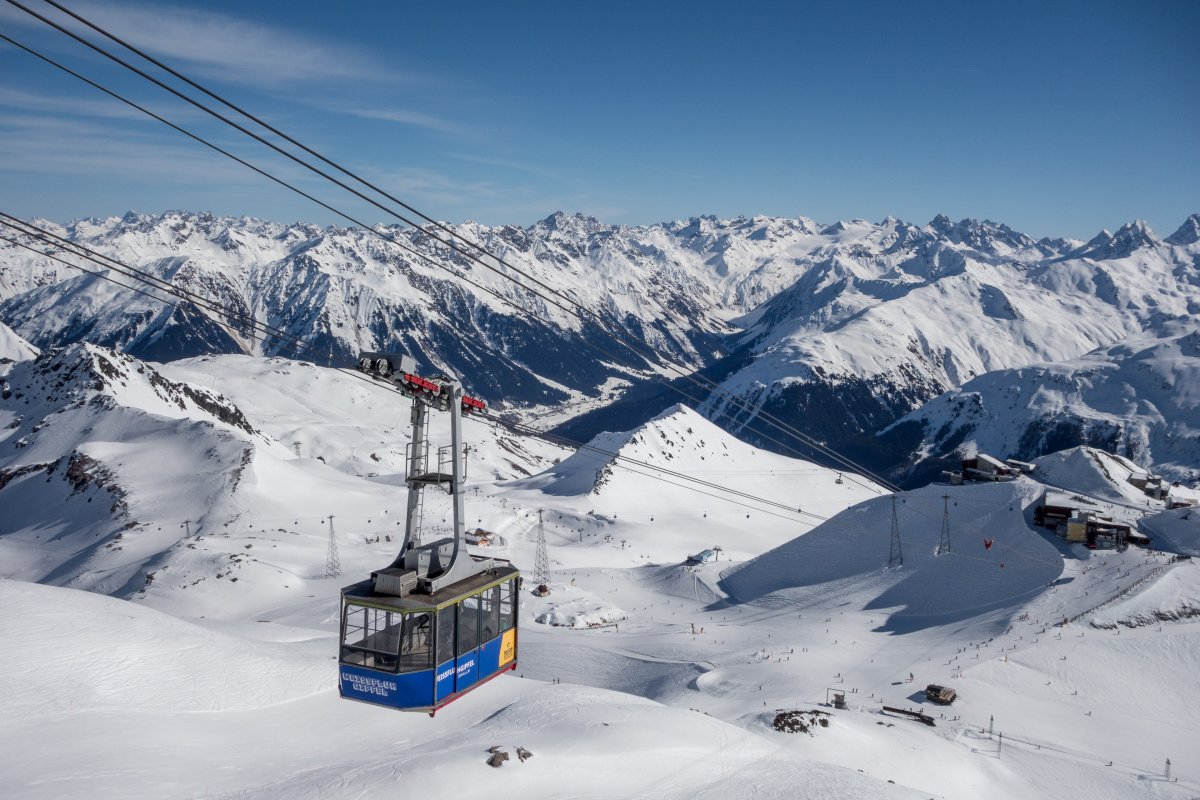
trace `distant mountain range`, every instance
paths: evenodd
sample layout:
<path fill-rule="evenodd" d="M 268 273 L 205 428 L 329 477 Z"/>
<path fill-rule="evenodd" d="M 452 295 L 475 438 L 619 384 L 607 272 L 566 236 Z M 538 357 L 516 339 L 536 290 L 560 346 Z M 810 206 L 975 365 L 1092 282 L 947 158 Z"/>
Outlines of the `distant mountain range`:
<path fill-rule="evenodd" d="M 982 448 L 1025 459 L 1085 442 L 1121 451 L 1175 478 L 1194 479 L 1198 464 L 1196 332 L 1200 313 L 1200 214 L 1163 239 L 1139 221 L 1089 240 L 1035 239 L 999 223 L 938 217 L 926 225 L 852 220 L 824 226 L 805 218 L 700 218 L 648 226 L 610 226 L 586 216 L 557 213 L 529 227 L 458 224 L 457 231 L 584 307 L 620 324 L 636 344 L 628 347 L 595 321 L 584 322 L 444 247 L 420 230 L 380 228 L 435 264 L 363 231 L 171 212 L 40 225 L 306 341 L 306 359 L 348 365 L 359 350 L 407 349 L 427 368 L 449 369 L 502 413 L 559 425 L 559 432 L 584 440 L 603 430 L 628 430 L 681 400 L 754 445 L 783 452 L 800 445 L 763 421 L 766 413 L 906 484 L 923 483 L 962 449 Z M 187 303 L 174 308 L 10 246 L 0 248 L 0 319 L 39 349 L 85 340 L 157 362 L 216 352 L 293 356 L 291 344 L 224 330 L 210 314 Z M 720 385 L 719 393 L 681 379 L 669 388 L 651 377 L 677 375 L 670 365 Z"/>

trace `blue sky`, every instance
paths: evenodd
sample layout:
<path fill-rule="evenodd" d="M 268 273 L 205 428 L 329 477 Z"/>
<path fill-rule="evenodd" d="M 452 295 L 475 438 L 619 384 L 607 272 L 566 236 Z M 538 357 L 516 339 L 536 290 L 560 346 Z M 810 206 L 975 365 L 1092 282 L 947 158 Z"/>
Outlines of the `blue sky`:
<path fill-rule="evenodd" d="M 527 224 L 558 209 L 589 213 L 607 222 L 641 224 L 705 214 L 809 216 L 821 222 L 892 215 L 922 224 L 937 214 L 995 219 L 1031 234 L 1081 237 L 1141 217 L 1166 236 L 1200 205 L 1200 2 L 913 3 L 758 3 L 740 11 L 728 3 L 476 3 L 154 2 L 70 2 L 70 6 L 373 180 L 427 213 L 443 219 Z M 0 210 L 55 219 L 177 208 L 325 223 L 338 219 L 0 42 Z M 373 223 L 385 216 L 324 187 L 270 155 L 2 3 L 1 31 L 162 112 Z M 54 16 L 40 0 L 21 1 Z"/>

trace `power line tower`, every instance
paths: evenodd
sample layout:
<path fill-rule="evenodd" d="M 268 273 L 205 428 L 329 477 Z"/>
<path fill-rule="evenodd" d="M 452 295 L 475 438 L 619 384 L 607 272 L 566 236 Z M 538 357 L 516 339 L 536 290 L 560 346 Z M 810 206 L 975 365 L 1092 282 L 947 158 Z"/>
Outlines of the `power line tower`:
<path fill-rule="evenodd" d="M 888 566 L 890 568 L 902 566 L 903 562 L 896 504 L 896 497 L 894 493 L 892 496 L 891 533 L 890 550 Z"/>
<path fill-rule="evenodd" d="M 325 577 L 336 577 L 340 576 L 341 569 L 340 560 L 333 522 L 334 517 L 331 514 L 328 518 L 329 524 L 329 535 L 326 566 Z"/>
<path fill-rule="evenodd" d="M 936 555 L 941 555 L 950 552 L 950 534 L 948 506 L 949 495 L 943 495 L 944 505 L 944 512 L 939 543 L 936 551 Z"/>
<path fill-rule="evenodd" d="M 535 578 L 539 586 L 549 586 L 550 580 L 550 573 L 548 553 L 544 534 L 543 511 L 539 510 L 539 519 L 537 545 L 535 560 Z"/>

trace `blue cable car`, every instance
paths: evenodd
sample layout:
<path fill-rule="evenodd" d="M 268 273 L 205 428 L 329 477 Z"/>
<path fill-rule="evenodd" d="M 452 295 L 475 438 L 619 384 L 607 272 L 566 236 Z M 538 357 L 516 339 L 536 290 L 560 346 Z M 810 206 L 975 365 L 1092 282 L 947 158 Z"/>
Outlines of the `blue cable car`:
<path fill-rule="evenodd" d="M 342 633 L 340 663 L 341 696 L 405 710 L 432 712 L 517 664 L 518 571 L 510 565 L 481 573 L 430 594 L 397 597 L 376 593 L 373 578 L 345 588 L 342 593 Z"/>
<path fill-rule="evenodd" d="M 406 530 L 399 554 L 391 565 L 342 590 L 339 671 L 341 697 L 397 709 L 434 713 L 441 707 L 517 664 L 520 573 L 509 561 L 471 556 L 465 550 L 461 416 L 487 408 L 482 401 L 464 395 L 456 379 L 442 375 L 429 379 L 415 375 L 415 362 L 407 355 L 364 353 L 359 358 L 359 370 L 389 381 L 413 401 L 412 417 L 413 433 L 408 455 L 408 505 Z M 454 536 L 424 544 L 420 542 L 421 492 L 430 487 L 444 488 L 452 497 Z M 432 459 L 427 434 L 429 408 L 451 411 L 452 445 L 438 450 L 436 460 Z"/>

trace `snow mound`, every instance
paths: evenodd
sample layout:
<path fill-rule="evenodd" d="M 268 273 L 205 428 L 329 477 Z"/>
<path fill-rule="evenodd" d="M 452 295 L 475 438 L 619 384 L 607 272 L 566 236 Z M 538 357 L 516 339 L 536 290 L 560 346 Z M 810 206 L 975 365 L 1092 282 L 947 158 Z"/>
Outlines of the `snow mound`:
<path fill-rule="evenodd" d="M 808 533 L 724 574 L 721 586 L 738 602 L 758 601 L 775 594 L 775 600 L 801 606 L 831 594 L 844 594 L 865 609 L 896 609 L 880 630 L 901 632 L 930 627 L 1017 606 L 1052 583 L 1063 571 L 1062 557 L 1054 546 L 1028 526 L 1024 512 L 1041 494 L 1042 486 L 1024 479 L 1013 483 L 956 487 L 934 486 L 897 495 L 896 507 L 904 565 L 887 569 L 890 553 L 892 501 L 883 497 L 857 505 Z M 945 495 L 949 497 L 950 552 L 936 555 L 940 541 Z"/>
<path fill-rule="evenodd" d="M 504 496 L 532 507 L 570 507 L 587 517 L 587 527 L 597 524 L 610 528 L 602 532 L 634 556 L 645 555 L 659 562 L 678 563 L 701 550 L 720 545 L 723 558 L 741 559 L 755 556 L 856 503 L 883 493 L 883 489 L 861 476 L 839 473 L 811 462 L 767 452 L 738 439 L 687 407 L 676 405 L 632 431 L 602 434 L 561 462 L 532 477 L 503 484 Z"/>
<path fill-rule="evenodd" d="M 625 610 L 597 599 L 592 595 L 574 587 L 563 587 L 555 586 L 548 598 L 526 600 L 535 622 L 541 624 L 577 628 L 596 627 L 613 623 L 627 618 L 628 614 Z"/>
<path fill-rule="evenodd" d="M 644 477 L 617 468 L 631 463 L 635 469 L 648 470 L 660 469 L 681 472 L 720 473 L 721 484 L 736 490 L 753 491 L 753 486 L 762 484 L 763 475 L 792 474 L 800 478 L 796 482 L 797 493 L 803 498 L 810 483 L 831 481 L 838 475 L 835 471 L 801 460 L 770 453 L 738 440 L 690 408 L 677 403 L 633 431 L 601 433 L 575 454 L 539 475 L 512 483 L 513 488 L 537 489 L 547 494 L 564 496 L 590 494 L 598 496 L 621 493 L 645 484 Z M 850 487 L 860 490 L 856 496 L 877 496 L 883 490 L 869 481 L 857 477 Z M 669 495 L 674 493 L 669 486 L 662 490 Z"/>
<path fill-rule="evenodd" d="M 1192 560 L 1165 566 L 1162 573 L 1151 580 L 1141 591 L 1119 600 L 1105 607 L 1091 617 L 1091 626 L 1101 628 L 1115 628 L 1119 625 L 1129 628 L 1157 624 L 1166 621 L 1177 621 L 1200 617 L 1200 565 Z"/>
<path fill-rule="evenodd" d="M 1152 545 L 1155 549 L 1187 556 L 1200 557 L 1200 508 L 1192 507 L 1169 510 L 1144 518 L 1140 524 L 1141 529 L 1151 537 Z"/>
<path fill-rule="evenodd" d="M 1130 503 L 1149 506 L 1148 499 L 1143 491 L 1127 481 L 1131 476 L 1144 475 L 1148 472 L 1126 458 L 1091 447 L 1079 446 L 1044 456 L 1033 462 L 1038 466 L 1035 475 L 1040 481 L 1062 489 L 1081 493 L 1105 500 L 1121 503 Z"/>
<path fill-rule="evenodd" d="M 247 640 L 215 632 L 141 606 L 92 593 L 0 579 L 0 606 L 6 610 L 0 621 L 0 675 L 0 703 L 9 717 L 38 717 L 57 714 L 74 714 L 87 709 L 137 709 L 144 712 L 223 711 L 245 710 L 289 701 L 328 689 L 332 679 L 328 653 L 297 652 L 296 648 Z"/>

